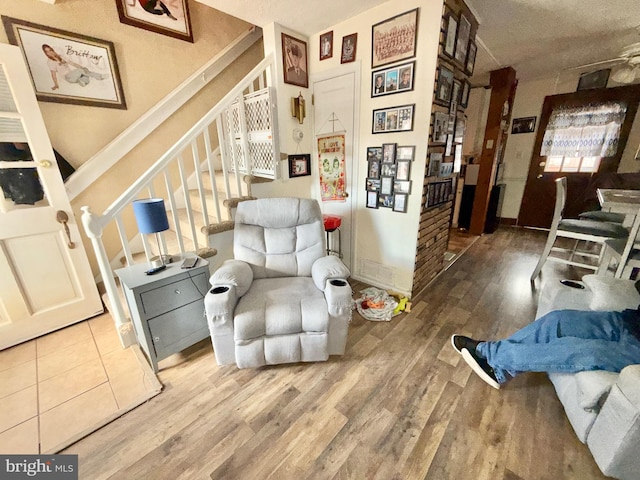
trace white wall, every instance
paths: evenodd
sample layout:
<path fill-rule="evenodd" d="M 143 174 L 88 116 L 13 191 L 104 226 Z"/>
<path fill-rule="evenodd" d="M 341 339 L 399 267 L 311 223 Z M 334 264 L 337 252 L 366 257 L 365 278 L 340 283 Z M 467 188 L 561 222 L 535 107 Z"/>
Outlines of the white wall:
<path fill-rule="evenodd" d="M 443 1 L 419 2 L 413 0 L 402 0 L 386 3 L 306 38 L 277 25 L 265 28 L 264 41 L 266 52 L 276 50 L 278 69 L 276 83 L 278 87 L 281 151 L 294 154 L 296 146 L 291 137 L 291 132 L 296 126 L 304 131 L 305 139 L 300 146 L 303 153 L 313 152 L 309 120 L 301 127 L 289 114 L 289 100 L 301 91 L 307 102 L 307 110 L 312 108 L 308 90 L 284 84 L 282 78 L 280 32 L 290 33 L 297 38 L 308 40 L 309 73 L 313 75 L 339 67 L 342 36 L 358 33 L 356 59 L 361 65 L 361 78 L 359 118 L 358 149 L 354 154 L 356 176 L 354 186 L 358 191 L 354 209 L 353 234 L 353 277 L 381 287 L 393 288 L 407 294 L 411 292 L 422 198 L 422 190 L 439 38 Z M 416 65 L 413 91 L 405 93 L 374 98 L 370 97 L 371 67 L 371 25 L 417 7 L 421 8 L 419 14 Z M 416 154 L 411 169 L 412 190 L 407 213 L 394 212 L 390 209 L 367 209 L 365 205 L 365 182 L 367 167 L 365 148 L 394 142 L 403 145 L 416 145 Z M 415 103 L 413 132 L 371 134 L 372 110 L 376 109 Z M 292 195 L 313 196 L 312 176 L 289 180 L 283 179 L 268 185 L 260 185 L 255 190 L 257 196 Z M 334 53 L 331 59 L 319 62 L 319 35 L 332 29 L 334 33 Z M 312 169 L 317 169 L 317 162 L 312 158 Z"/>
<path fill-rule="evenodd" d="M 509 135 L 505 146 L 504 164 L 497 182 L 506 184 L 504 199 L 500 216 L 504 218 L 516 219 L 518 216 L 531 160 L 542 108 L 545 96 L 567 93 L 576 91 L 578 81 L 581 71 L 567 72 L 550 77 L 528 81 L 519 81 L 517 89 L 513 108 L 512 119 L 516 118 L 536 116 L 536 129 L 532 133 Z M 622 173 L 636 172 L 640 171 L 640 162 L 634 158 L 640 144 L 640 115 L 636 115 L 630 135 L 618 171 Z M 468 111 L 478 110 L 478 102 L 484 102 L 483 97 L 472 95 L 476 89 L 472 89 Z M 484 135 L 484 128 L 478 128 L 474 131 L 467 130 L 470 135 Z M 618 86 L 610 80 L 608 87 Z M 475 138 L 473 144 L 478 142 Z M 484 121 L 486 126 L 486 117 Z"/>

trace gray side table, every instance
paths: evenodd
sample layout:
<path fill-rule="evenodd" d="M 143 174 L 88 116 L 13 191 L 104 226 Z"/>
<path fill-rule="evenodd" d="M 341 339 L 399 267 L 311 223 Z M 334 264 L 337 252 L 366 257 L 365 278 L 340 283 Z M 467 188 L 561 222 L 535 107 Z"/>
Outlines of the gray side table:
<path fill-rule="evenodd" d="M 151 267 L 146 262 L 114 271 L 121 281 L 138 341 L 148 358 L 155 372 L 159 371 L 157 362 L 210 336 L 204 311 L 204 298 L 209 288 L 209 275 L 208 262 L 200 257 L 196 266 L 190 269 L 181 269 L 182 259 L 178 258 L 164 270 L 154 275 L 144 274 Z"/>

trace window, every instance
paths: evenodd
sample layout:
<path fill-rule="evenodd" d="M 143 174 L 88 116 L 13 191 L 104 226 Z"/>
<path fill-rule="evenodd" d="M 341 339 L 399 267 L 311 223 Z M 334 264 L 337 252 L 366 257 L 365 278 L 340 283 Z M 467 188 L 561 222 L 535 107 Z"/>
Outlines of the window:
<path fill-rule="evenodd" d="M 602 158 L 615 156 L 618 146 L 620 130 L 626 114 L 626 104 L 619 102 L 609 102 L 597 104 L 589 104 L 577 107 L 562 106 L 552 112 L 544 135 L 540 155 L 546 158 L 544 172 L 579 173 L 590 173 L 597 172 Z"/>
<path fill-rule="evenodd" d="M 600 165 L 601 157 L 576 157 L 554 156 L 548 156 L 545 165 L 544 172 L 581 173 L 594 173 L 598 171 Z"/>

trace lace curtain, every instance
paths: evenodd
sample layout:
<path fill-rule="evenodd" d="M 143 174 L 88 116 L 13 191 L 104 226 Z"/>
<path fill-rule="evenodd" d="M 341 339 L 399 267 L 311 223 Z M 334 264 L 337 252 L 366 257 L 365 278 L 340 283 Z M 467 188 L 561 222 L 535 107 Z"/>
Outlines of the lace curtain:
<path fill-rule="evenodd" d="M 617 151 L 620 131 L 627 109 L 626 104 L 618 102 L 609 102 L 598 104 L 590 104 L 579 107 L 560 107 L 552 112 L 545 132 L 540 155 L 545 156 L 593 157 L 613 157 Z"/>

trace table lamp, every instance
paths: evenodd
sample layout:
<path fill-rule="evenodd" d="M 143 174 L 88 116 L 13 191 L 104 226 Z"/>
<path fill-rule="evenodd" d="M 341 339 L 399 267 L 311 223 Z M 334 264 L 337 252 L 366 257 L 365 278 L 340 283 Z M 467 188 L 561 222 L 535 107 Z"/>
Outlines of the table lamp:
<path fill-rule="evenodd" d="M 147 199 L 136 200 L 132 202 L 134 213 L 140 234 L 156 234 L 156 238 L 158 246 L 158 256 L 160 261 L 159 265 L 152 266 L 163 266 L 167 263 L 171 263 L 172 259 L 169 255 L 163 255 L 160 243 L 159 232 L 165 231 L 169 229 L 168 220 L 165 207 L 164 200 L 160 198 L 151 198 Z"/>

